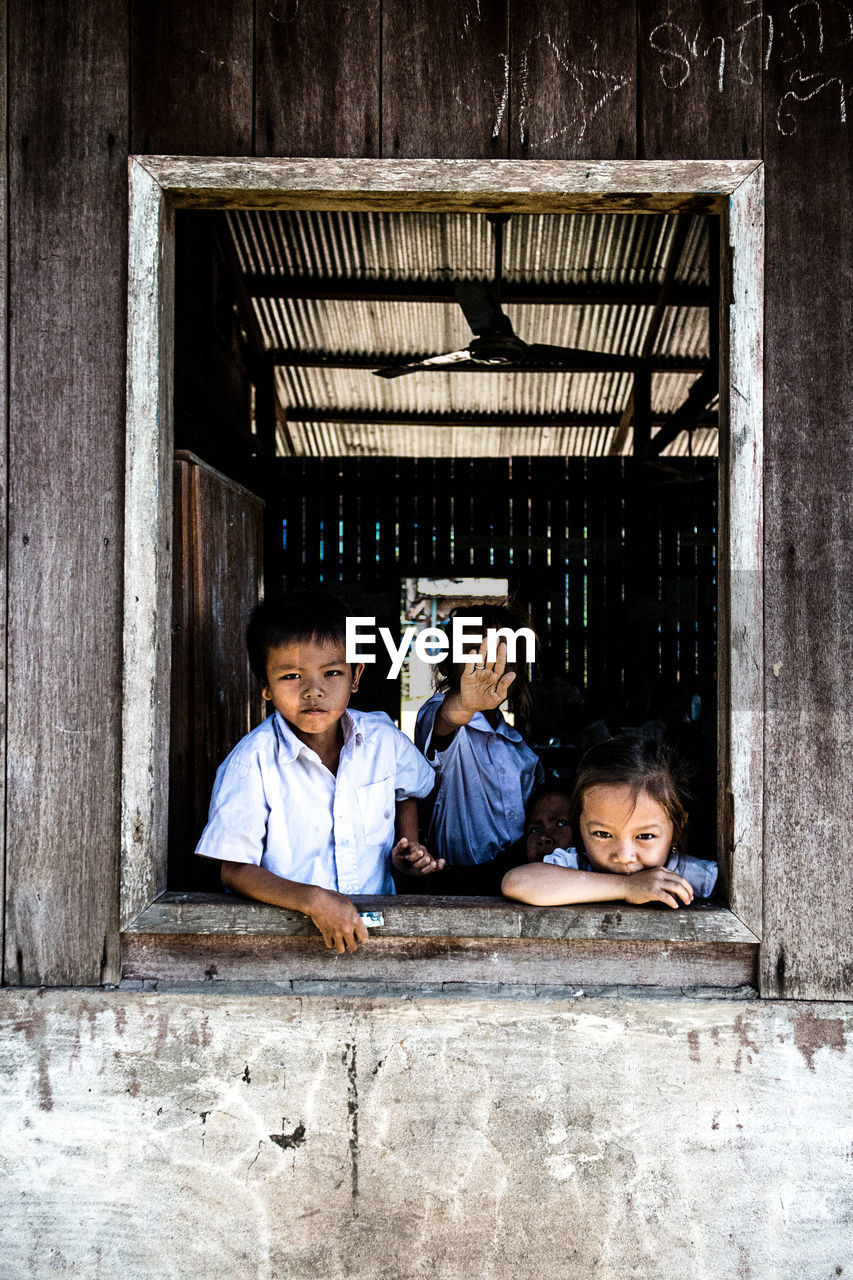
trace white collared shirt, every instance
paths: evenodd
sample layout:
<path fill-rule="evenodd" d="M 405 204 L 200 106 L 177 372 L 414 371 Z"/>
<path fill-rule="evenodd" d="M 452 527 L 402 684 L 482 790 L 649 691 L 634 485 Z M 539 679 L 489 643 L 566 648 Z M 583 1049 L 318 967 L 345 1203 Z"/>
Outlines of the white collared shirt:
<path fill-rule="evenodd" d="M 219 768 L 214 785 L 207 824 L 195 853 L 201 856 L 261 866 L 287 879 L 352 894 L 394 894 L 389 855 L 394 843 L 396 801 L 428 795 L 434 783 L 434 769 L 384 713 L 347 710 L 341 720 L 344 740 L 336 776 L 329 771 L 315 752 L 294 734 L 278 711 L 242 739 Z"/>
<path fill-rule="evenodd" d="M 451 866 L 475 865 L 493 859 L 502 848 L 520 838 L 524 830 L 526 805 L 533 788 L 544 780 L 544 772 L 537 756 L 499 711 L 494 729 L 482 713 L 476 712 L 469 723 L 457 730 L 446 749 L 434 752 L 440 785 L 435 797 L 427 844 L 434 857 L 444 857 Z M 445 696 L 436 693 L 421 709 L 416 722 L 415 742 L 425 754 L 430 746 L 436 716 Z"/>

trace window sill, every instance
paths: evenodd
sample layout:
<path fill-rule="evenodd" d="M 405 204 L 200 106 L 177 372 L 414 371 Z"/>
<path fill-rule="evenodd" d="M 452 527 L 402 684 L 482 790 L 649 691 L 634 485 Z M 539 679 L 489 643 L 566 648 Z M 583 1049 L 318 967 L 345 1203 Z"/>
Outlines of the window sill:
<path fill-rule="evenodd" d="M 451 982 L 563 988 L 568 985 L 738 988 L 755 985 L 759 941 L 726 907 L 710 904 L 677 910 L 612 903 L 546 908 L 515 904 L 502 899 L 411 896 L 355 898 L 360 910 L 382 911 L 385 921 L 355 953 L 340 956 L 326 949 L 314 925 L 303 915 L 228 895 L 165 893 L 141 913 L 122 936 L 123 980 L 175 983 L 328 982 L 332 994 L 336 983 L 353 980 L 397 987 Z"/>

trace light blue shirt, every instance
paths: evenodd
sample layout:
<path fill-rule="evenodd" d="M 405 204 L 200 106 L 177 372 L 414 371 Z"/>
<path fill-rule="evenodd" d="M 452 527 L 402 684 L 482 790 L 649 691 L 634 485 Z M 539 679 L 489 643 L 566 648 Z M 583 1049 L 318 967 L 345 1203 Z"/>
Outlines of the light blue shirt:
<path fill-rule="evenodd" d="M 671 853 L 664 865 L 666 869 L 676 872 L 689 882 L 697 898 L 708 898 L 715 887 L 718 874 L 718 864 L 713 861 L 703 860 L 679 853 L 677 850 Z M 583 871 L 591 871 L 595 870 L 584 853 L 572 848 L 567 850 L 558 848 L 544 857 L 543 861 L 555 865 Z"/>
<path fill-rule="evenodd" d="M 201 856 L 262 866 L 278 875 L 297 882 L 337 890 L 345 894 L 394 894 L 389 855 L 394 843 L 396 801 L 429 795 L 434 783 L 434 769 L 384 713 L 347 710 L 341 720 L 344 740 L 336 776 L 329 771 L 315 752 L 294 734 L 278 711 L 241 740 L 219 768 L 214 785 L 207 824 L 196 851 Z"/>
<path fill-rule="evenodd" d="M 526 804 L 533 789 L 544 780 L 544 772 L 537 756 L 499 711 L 495 729 L 481 712 L 476 713 L 468 724 L 458 729 L 446 748 L 434 754 L 440 781 L 432 811 L 427 844 L 433 856 L 444 857 L 451 866 L 474 865 L 491 860 L 506 846 L 520 838 L 524 830 Z M 420 710 L 416 723 L 415 742 L 426 755 L 431 743 L 435 719 L 445 695 L 436 693 Z"/>

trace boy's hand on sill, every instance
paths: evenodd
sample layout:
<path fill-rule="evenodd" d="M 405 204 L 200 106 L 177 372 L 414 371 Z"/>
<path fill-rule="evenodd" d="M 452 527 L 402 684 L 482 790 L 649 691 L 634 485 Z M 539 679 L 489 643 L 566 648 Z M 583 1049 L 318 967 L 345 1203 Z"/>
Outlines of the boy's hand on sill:
<path fill-rule="evenodd" d="M 651 902 L 660 902 L 676 909 L 680 904 L 679 899 L 686 905 L 691 905 L 694 896 L 692 887 L 687 880 L 678 874 L 663 867 L 656 867 L 625 876 L 625 901 L 635 905 L 639 905 Z"/>
<path fill-rule="evenodd" d="M 398 871 L 408 875 L 421 876 L 430 874 L 443 869 L 445 865 L 445 859 L 434 859 L 425 846 L 416 841 L 411 841 L 404 837 L 394 846 L 391 855 L 392 865 Z"/>
<path fill-rule="evenodd" d="M 326 947 L 342 954 L 346 951 L 355 952 L 359 941 L 364 942 L 369 940 L 368 930 L 352 902 L 345 896 L 335 891 L 312 886 L 311 893 L 303 909 L 321 933 Z"/>

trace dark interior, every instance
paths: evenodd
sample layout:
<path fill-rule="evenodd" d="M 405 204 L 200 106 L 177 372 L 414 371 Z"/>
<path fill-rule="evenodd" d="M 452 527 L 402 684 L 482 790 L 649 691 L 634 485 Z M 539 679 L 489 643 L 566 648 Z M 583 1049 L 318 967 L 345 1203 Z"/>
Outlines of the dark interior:
<path fill-rule="evenodd" d="M 540 642 L 530 723 L 519 726 L 549 771 L 571 779 L 583 749 L 603 733 L 639 727 L 677 742 L 697 766 L 690 849 L 699 856 L 715 856 L 717 512 L 717 376 L 716 219 L 699 215 L 519 216 L 497 231 L 478 215 L 178 213 L 175 400 L 176 540 L 170 811 L 170 889 L 216 888 L 215 870 L 193 858 L 216 766 L 264 709 L 246 673 L 242 630 L 254 590 L 267 592 L 320 584 L 397 632 L 404 578 L 506 578 L 513 598 L 530 613 Z M 456 287 L 459 280 L 496 282 L 512 331 L 533 336 L 517 367 L 401 367 L 473 341 Z M 400 716 L 400 688 L 379 662 L 367 671 L 355 705 Z"/>

